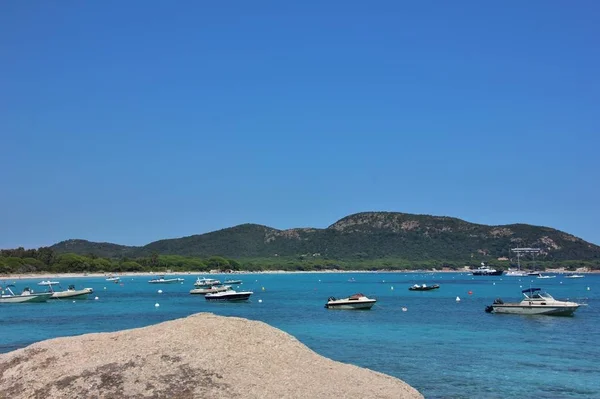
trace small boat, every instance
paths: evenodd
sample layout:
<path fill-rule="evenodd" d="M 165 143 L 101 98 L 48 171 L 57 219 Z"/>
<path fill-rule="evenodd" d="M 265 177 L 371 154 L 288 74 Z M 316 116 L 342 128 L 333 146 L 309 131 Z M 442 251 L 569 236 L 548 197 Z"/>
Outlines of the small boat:
<path fill-rule="evenodd" d="M 107 281 L 118 283 L 120 282 L 120 277 L 118 276 L 111 276 L 105 279 Z"/>
<path fill-rule="evenodd" d="M 538 274 L 536 278 L 541 279 L 547 279 L 556 278 L 556 275 L 546 275 Z"/>
<path fill-rule="evenodd" d="M 221 292 L 206 294 L 204 298 L 208 301 L 223 301 L 236 302 L 247 301 L 254 292 L 248 291 L 243 291 L 239 292 L 234 290 L 229 289 Z"/>
<path fill-rule="evenodd" d="M 42 281 L 37 284 L 39 286 L 46 286 L 57 285 L 60 283 L 56 281 L 52 281 L 48 280 L 49 281 Z"/>
<path fill-rule="evenodd" d="M 494 301 L 492 305 L 486 307 L 485 311 L 489 313 L 509 314 L 530 315 L 542 315 L 571 316 L 581 305 L 574 302 L 556 300 L 549 294 L 543 291 L 539 288 L 530 288 L 522 291 L 525 297 L 520 303 L 505 303 L 499 298 Z"/>
<path fill-rule="evenodd" d="M 438 284 L 433 284 L 435 285 L 427 286 L 426 284 L 418 285 L 420 284 L 416 284 L 410 287 L 409 286 L 409 290 L 414 291 L 427 291 L 436 289 L 440 288 Z"/>
<path fill-rule="evenodd" d="M 584 276 L 585 275 L 580 275 L 575 274 L 571 275 L 567 275 L 563 277 L 565 278 L 583 278 Z"/>
<path fill-rule="evenodd" d="M 20 295 L 15 295 L 11 288 L 15 286 L 11 284 L 4 287 L 4 289 L 0 291 L 0 303 L 25 303 L 42 302 L 46 302 L 50 298 L 52 294 L 51 292 L 41 293 L 35 293 L 27 287 L 24 289 Z"/>
<path fill-rule="evenodd" d="M 227 291 L 231 289 L 231 286 L 227 285 L 216 285 L 211 287 L 207 287 L 197 288 L 190 290 L 190 294 L 198 294 L 203 295 L 220 292 Z"/>
<path fill-rule="evenodd" d="M 223 284 L 236 285 L 242 284 L 242 280 L 229 279 L 224 281 Z"/>
<path fill-rule="evenodd" d="M 503 274 L 503 270 L 498 270 L 487 267 L 483 262 L 481 266 L 476 269 L 472 271 L 472 275 L 475 276 L 498 276 Z"/>
<path fill-rule="evenodd" d="M 162 275 L 157 278 L 149 280 L 148 282 L 152 284 L 166 284 L 179 283 L 184 281 L 184 279 L 182 278 L 171 278 L 165 279 L 163 275 Z"/>
<path fill-rule="evenodd" d="M 88 297 L 86 296 L 94 292 L 92 288 L 85 288 L 77 290 L 74 285 L 69 285 L 67 290 L 59 291 L 55 291 L 52 289 L 52 285 L 50 285 L 50 291 L 53 295 L 49 299 L 62 299 L 69 298 L 76 299 L 74 298 L 83 299 Z"/>
<path fill-rule="evenodd" d="M 218 280 L 209 278 L 201 278 L 199 276 L 194 284 L 195 287 L 200 288 L 206 288 L 221 284 L 222 283 Z"/>
<path fill-rule="evenodd" d="M 360 292 L 349 297 L 340 299 L 336 299 L 335 297 L 329 297 L 326 304 L 325 303 L 325 308 L 332 309 L 357 310 L 366 310 L 371 309 L 374 304 L 376 303 L 376 299 L 370 299 Z"/>
<path fill-rule="evenodd" d="M 517 270 L 508 270 L 505 275 L 505 276 L 512 277 L 524 277 L 528 276 L 528 273 L 523 271 Z"/>

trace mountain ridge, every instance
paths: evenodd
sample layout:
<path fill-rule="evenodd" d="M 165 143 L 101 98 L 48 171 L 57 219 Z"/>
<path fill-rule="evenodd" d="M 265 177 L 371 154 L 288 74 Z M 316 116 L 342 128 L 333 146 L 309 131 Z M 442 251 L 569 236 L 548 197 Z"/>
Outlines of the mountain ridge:
<path fill-rule="evenodd" d="M 377 259 L 393 257 L 407 259 L 465 259 L 477 256 L 502 257 L 510 256 L 509 249 L 522 246 L 539 247 L 542 251 L 541 256 L 548 260 L 600 260 L 600 247 L 568 233 L 549 227 L 518 223 L 503 225 L 488 225 L 473 223 L 455 217 L 411 214 L 396 212 L 360 212 L 343 217 L 325 228 L 294 228 L 282 230 L 259 224 L 246 223 L 206 233 L 154 241 L 143 246 L 127 246 L 110 243 L 99 243 L 78 239 L 64 240 L 50 247 L 59 253 L 91 254 L 110 258 L 148 256 L 152 254 L 194 256 L 203 257 L 217 255 L 233 258 L 296 257 L 310 255 L 333 259 Z"/>

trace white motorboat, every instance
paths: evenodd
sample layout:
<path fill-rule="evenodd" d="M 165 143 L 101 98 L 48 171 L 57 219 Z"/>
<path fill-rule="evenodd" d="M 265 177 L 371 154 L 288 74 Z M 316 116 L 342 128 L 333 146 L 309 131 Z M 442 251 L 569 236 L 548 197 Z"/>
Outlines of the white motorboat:
<path fill-rule="evenodd" d="M 46 281 L 42 281 L 37 284 L 39 286 L 46 286 L 57 285 L 60 283 L 56 281 L 52 281 L 48 280 Z"/>
<path fill-rule="evenodd" d="M 223 284 L 234 285 L 238 285 L 243 283 L 242 280 L 236 279 L 228 279 L 223 282 Z"/>
<path fill-rule="evenodd" d="M 567 275 L 563 277 L 565 278 L 583 278 L 584 276 L 585 275 L 580 275 L 575 274 L 571 275 Z"/>
<path fill-rule="evenodd" d="M 207 278 L 202 277 L 201 279 L 199 276 L 194 284 L 195 287 L 200 288 L 208 288 L 216 285 L 220 285 L 221 283 L 220 281 L 215 279 Z"/>
<path fill-rule="evenodd" d="M 536 278 L 541 279 L 547 279 L 556 278 L 556 275 L 542 275 L 541 273 L 539 274 L 538 274 Z"/>
<path fill-rule="evenodd" d="M 67 290 L 59 291 L 54 291 L 51 284 L 50 286 L 50 291 L 53 295 L 49 299 L 64 299 L 68 298 L 73 299 L 85 299 L 89 294 L 93 293 L 93 288 L 85 288 L 77 290 L 74 285 L 69 285 Z"/>
<path fill-rule="evenodd" d="M 517 270 L 508 270 L 505 274 L 505 276 L 512 277 L 524 277 L 528 276 L 528 273 L 523 271 Z"/>
<path fill-rule="evenodd" d="M 231 286 L 227 285 L 218 285 L 210 287 L 197 288 L 190 290 L 190 294 L 198 294 L 203 295 L 220 292 L 226 291 L 231 289 Z"/>
<path fill-rule="evenodd" d="M 0 303 L 23 303 L 42 302 L 46 302 L 50 298 L 52 294 L 51 292 L 41 293 L 35 293 L 27 287 L 24 289 L 20 295 L 15 295 L 11 288 L 15 285 L 7 285 L 0 292 Z"/>
<path fill-rule="evenodd" d="M 349 297 L 340 299 L 336 299 L 335 297 L 329 297 L 326 304 L 325 303 L 325 308 L 332 309 L 359 310 L 366 310 L 371 309 L 374 304 L 376 303 L 376 299 L 371 299 L 367 297 L 361 293 L 357 293 Z"/>
<path fill-rule="evenodd" d="M 118 276 L 111 276 L 105 279 L 107 281 L 118 283 L 120 281 L 120 277 Z"/>
<path fill-rule="evenodd" d="M 504 303 L 500 298 L 496 299 L 492 305 L 486 307 L 486 312 L 491 313 L 507 314 L 530 315 L 544 315 L 567 316 L 571 316 L 581 305 L 577 303 L 568 301 L 562 301 L 554 299 L 551 295 L 543 291 L 539 288 L 530 288 L 522 291 L 525 297 L 520 303 Z"/>
<path fill-rule="evenodd" d="M 253 293 L 252 291 L 243 291 L 239 292 L 234 290 L 228 289 L 230 290 L 214 293 L 206 294 L 204 298 L 208 301 L 223 301 L 236 302 L 247 301 Z"/>
<path fill-rule="evenodd" d="M 154 284 L 167 284 L 180 283 L 184 281 L 184 279 L 182 278 L 170 278 L 164 279 L 166 278 L 162 275 L 157 278 L 148 281 L 149 283 Z"/>

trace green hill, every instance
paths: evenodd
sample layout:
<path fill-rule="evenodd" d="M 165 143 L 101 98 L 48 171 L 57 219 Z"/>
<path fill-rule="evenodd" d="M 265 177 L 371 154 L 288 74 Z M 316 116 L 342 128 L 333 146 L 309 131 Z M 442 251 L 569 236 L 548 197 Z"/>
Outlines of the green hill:
<path fill-rule="evenodd" d="M 58 243 L 51 247 L 56 253 L 72 253 L 114 258 L 148 256 L 152 254 L 209 257 L 215 255 L 238 259 L 290 257 L 299 258 L 306 257 L 336 260 L 364 260 L 387 259 L 461 261 L 469 259 L 493 259 L 509 256 L 509 249 L 516 247 L 536 247 L 542 250 L 539 260 L 554 261 L 579 260 L 600 260 L 600 247 L 569 234 L 552 228 L 522 224 L 491 226 L 471 223 L 455 218 L 387 212 L 366 212 L 347 216 L 324 229 L 304 228 L 281 230 L 254 224 L 245 224 L 208 233 L 181 238 L 160 240 L 141 247 L 130 247 L 106 243 L 96 243 L 83 240 L 69 240 Z"/>

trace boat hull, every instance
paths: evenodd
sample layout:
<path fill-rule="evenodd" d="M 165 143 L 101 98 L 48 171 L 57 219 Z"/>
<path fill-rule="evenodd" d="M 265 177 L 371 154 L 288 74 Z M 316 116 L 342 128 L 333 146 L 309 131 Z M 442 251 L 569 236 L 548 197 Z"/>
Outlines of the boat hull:
<path fill-rule="evenodd" d="M 435 286 L 417 287 L 409 287 L 409 290 L 412 291 L 427 291 L 432 290 L 439 289 L 439 285 L 433 285 Z"/>
<path fill-rule="evenodd" d="M 151 284 L 170 284 L 179 283 L 184 281 L 184 279 L 182 279 L 176 278 L 178 279 L 173 279 L 157 280 L 153 280 L 147 281 Z"/>
<path fill-rule="evenodd" d="M 21 295 L 9 296 L 4 296 L 0 298 L 0 303 L 36 303 L 45 302 L 51 297 L 52 293 L 44 293 L 40 294 Z"/>
<path fill-rule="evenodd" d="M 376 302 L 376 299 L 371 301 L 365 301 L 350 303 L 328 303 L 324 306 L 329 309 L 350 310 L 367 310 L 371 309 Z"/>
<path fill-rule="evenodd" d="M 221 292 L 223 292 L 228 290 L 232 287 L 228 286 L 218 286 L 220 287 L 202 288 L 197 288 L 190 290 L 190 294 L 203 295 Z"/>
<path fill-rule="evenodd" d="M 69 290 L 57 292 L 54 292 L 50 298 L 51 299 L 64 299 L 68 298 L 77 299 L 86 299 L 89 294 L 93 293 L 93 288 L 85 288 L 80 290 Z"/>
<path fill-rule="evenodd" d="M 253 293 L 251 292 L 237 292 L 233 293 L 227 293 L 205 294 L 205 300 L 213 302 L 239 302 L 248 301 L 250 297 Z"/>
<path fill-rule="evenodd" d="M 571 316 L 581 306 L 577 304 L 565 306 L 530 305 L 510 304 L 504 304 L 500 305 L 491 305 L 493 309 L 492 313 L 503 314 L 532 315 Z"/>
<path fill-rule="evenodd" d="M 498 271 L 489 272 L 473 271 L 472 274 L 474 276 L 499 276 L 503 275 L 503 271 L 501 270 L 496 270 Z"/>

